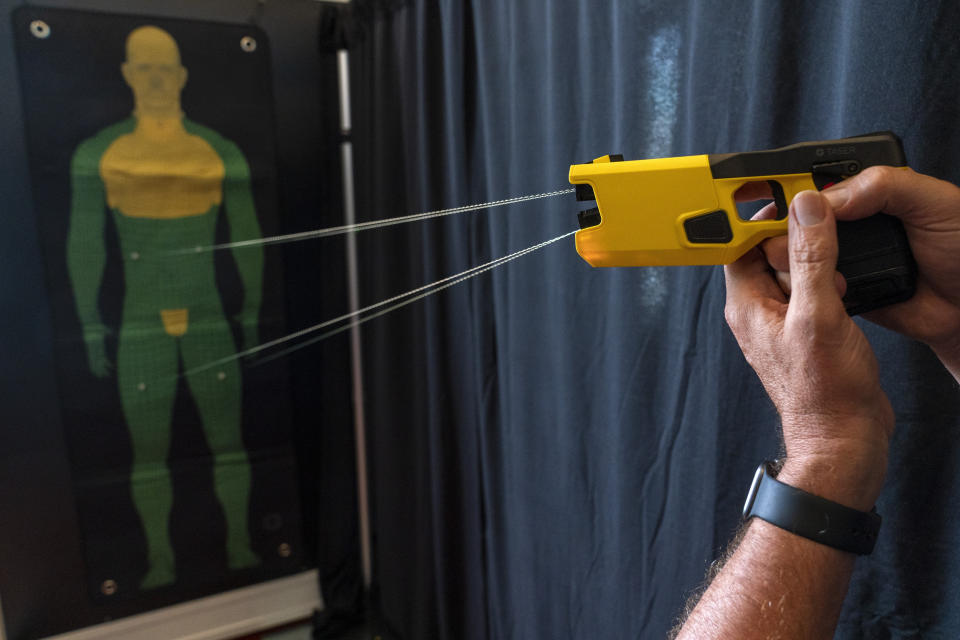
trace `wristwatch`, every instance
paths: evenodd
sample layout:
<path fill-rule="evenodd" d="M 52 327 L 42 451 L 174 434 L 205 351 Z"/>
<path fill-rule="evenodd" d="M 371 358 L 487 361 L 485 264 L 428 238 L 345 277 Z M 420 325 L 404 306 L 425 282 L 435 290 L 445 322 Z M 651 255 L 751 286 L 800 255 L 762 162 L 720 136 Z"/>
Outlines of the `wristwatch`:
<path fill-rule="evenodd" d="M 837 549 L 861 555 L 871 554 L 882 521 L 875 508 L 869 512 L 860 511 L 809 493 L 776 480 L 773 463 L 766 461 L 758 467 L 743 509 L 743 519 L 758 517 L 778 527 L 814 541 Z"/>

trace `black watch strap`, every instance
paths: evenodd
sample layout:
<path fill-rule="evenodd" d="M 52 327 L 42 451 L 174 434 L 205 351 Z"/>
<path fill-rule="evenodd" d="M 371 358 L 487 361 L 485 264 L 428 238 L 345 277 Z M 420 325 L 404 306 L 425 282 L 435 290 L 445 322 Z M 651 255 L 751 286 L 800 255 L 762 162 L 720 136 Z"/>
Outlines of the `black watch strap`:
<path fill-rule="evenodd" d="M 870 554 L 874 548 L 881 521 L 875 508 L 869 512 L 863 512 L 831 501 L 777 481 L 773 476 L 771 463 L 765 462 L 758 468 L 743 510 L 744 520 L 756 516 L 778 527 L 814 541 L 841 550 L 862 555 Z"/>

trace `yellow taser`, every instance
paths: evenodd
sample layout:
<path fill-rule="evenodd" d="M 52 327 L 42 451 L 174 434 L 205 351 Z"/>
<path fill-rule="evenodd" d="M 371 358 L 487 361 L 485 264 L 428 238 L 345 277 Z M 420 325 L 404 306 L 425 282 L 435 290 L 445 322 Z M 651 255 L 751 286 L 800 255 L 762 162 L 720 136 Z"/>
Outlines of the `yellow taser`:
<path fill-rule="evenodd" d="M 576 251 L 592 266 L 661 266 L 726 264 L 734 261 L 762 240 L 787 233 L 786 211 L 793 198 L 803 190 L 822 189 L 874 165 L 907 166 L 899 138 L 888 131 L 857 137 L 797 144 L 773 150 L 625 161 L 618 156 L 605 156 L 586 164 L 571 165 L 569 179 L 577 187 L 577 200 L 596 200 L 596 208 L 580 213 L 581 230 L 576 233 Z M 752 221 L 740 219 L 734 198 L 736 191 L 749 182 L 767 182 L 782 219 Z"/>
<path fill-rule="evenodd" d="M 595 207 L 579 212 L 580 229 L 575 235 L 576 251 L 593 267 L 706 265 L 730 264 L 764 239 L 787 233 L 787 208 L 799 191 L 811 189 L 821 190 L 875 165 L 907 167 L 900 138 L 888 131 L 848 138 L 800 143 L 771 150 L 625 161 L 619 156 L 604 156 L 586 164 L 571 165 L 569 176 L 579 201 L 596 201 Z M 846 308 L 851 315 L 910 298 L 915 290 L 916 266 L 901 222 L 891 216 L 879 214 L 856 222 L 838 222 L 839 259 L 837 268 L 847 281 Z M 761 183 L 758 192 L 770 193 L 779 214 L 774 220 L 743 220 L 738 212 L 735 195 L 747 183 Z"/>

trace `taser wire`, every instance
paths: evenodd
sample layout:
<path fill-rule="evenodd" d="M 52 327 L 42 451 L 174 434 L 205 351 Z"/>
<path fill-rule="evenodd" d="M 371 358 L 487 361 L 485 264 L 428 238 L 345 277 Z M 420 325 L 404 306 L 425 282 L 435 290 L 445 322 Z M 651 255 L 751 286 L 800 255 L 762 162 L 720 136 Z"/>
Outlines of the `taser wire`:
<path fill-rule="evenodd" d="M 425 285 L 368 306 L 351 313 L 345 314 L 234 354 L 183 372 L 181 375 L 186 376 L 281 345 L 337 324 L 343 322 L 348 323 L 304 342 L 257 361 L 252 366 L 268 362 L 315 343 L 419 300 L 505 264 L 522 256 L 547 246 L 575 234 L 575 230 L 553 238 Z M 385 306 L 386 308 L 365 317 L 360 316 Z"/>
<path fill-rule="evenodd" d="M 286 243 L 351 233 L 452 215 L 569 194 L 575 192 L 573 188 L 515 197 L 477 204 L 461 206 L 348 225 L 344 225 L 254 239 L 203 246 L 173 251 L 172 255 L 180 255 L 228 249 Z"/>

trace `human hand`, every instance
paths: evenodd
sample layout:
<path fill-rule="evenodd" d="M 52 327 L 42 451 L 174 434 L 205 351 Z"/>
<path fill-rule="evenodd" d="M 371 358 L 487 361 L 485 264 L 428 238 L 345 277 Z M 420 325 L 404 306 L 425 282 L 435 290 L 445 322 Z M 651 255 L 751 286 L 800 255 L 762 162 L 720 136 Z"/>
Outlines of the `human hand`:
<path fill-rule="evenodd" d="M 864 314 L 866 319 L 928 344 L 960 383 L 960 257 L 960 189 L 950 183 L 906 169 L 877 166 L 866 169 L 860 174 L 822 192 L 834 208 L 838 220 L 857 220 L 881 211 L 902 219 L 918 268 L 917 293 L 909 300 Z M 791 282 L 786 238 L 775 238 L 764 243 L 763 249 L 784 290 L 790 292 Z"/>
<path fill-rule="evenodd" d="M 753 367 L 781 416 L 787 459 L 779 477 L 790 484 L 863 511 L 871 508 L 882 486 L 894 420 L 891 405 L 879 385 L 877 362 L 868 341 L 846 313 L 841 299 L 846 284 L 836 271 L 837 257 L 836 226 L 832 208 L 818 192 L 802 192 L 791 203 L 786 249 L 793 292 L 789 300 L 775 278 L 762 251 L 757 247 L 725 269 L 727 292 L 725 316 L 748 362 Z"/>
<path fill-rule="evenodd" d="M 87 354 L 88 366 L 92 374 L 99 378 L 106 378 L 113 369 L 113 364 L 109 361 L 106 348 L 106 337 L 110 334 L 110 330 L 102 323 L 97 322 L 83 325 L 83 336 Z"/>

